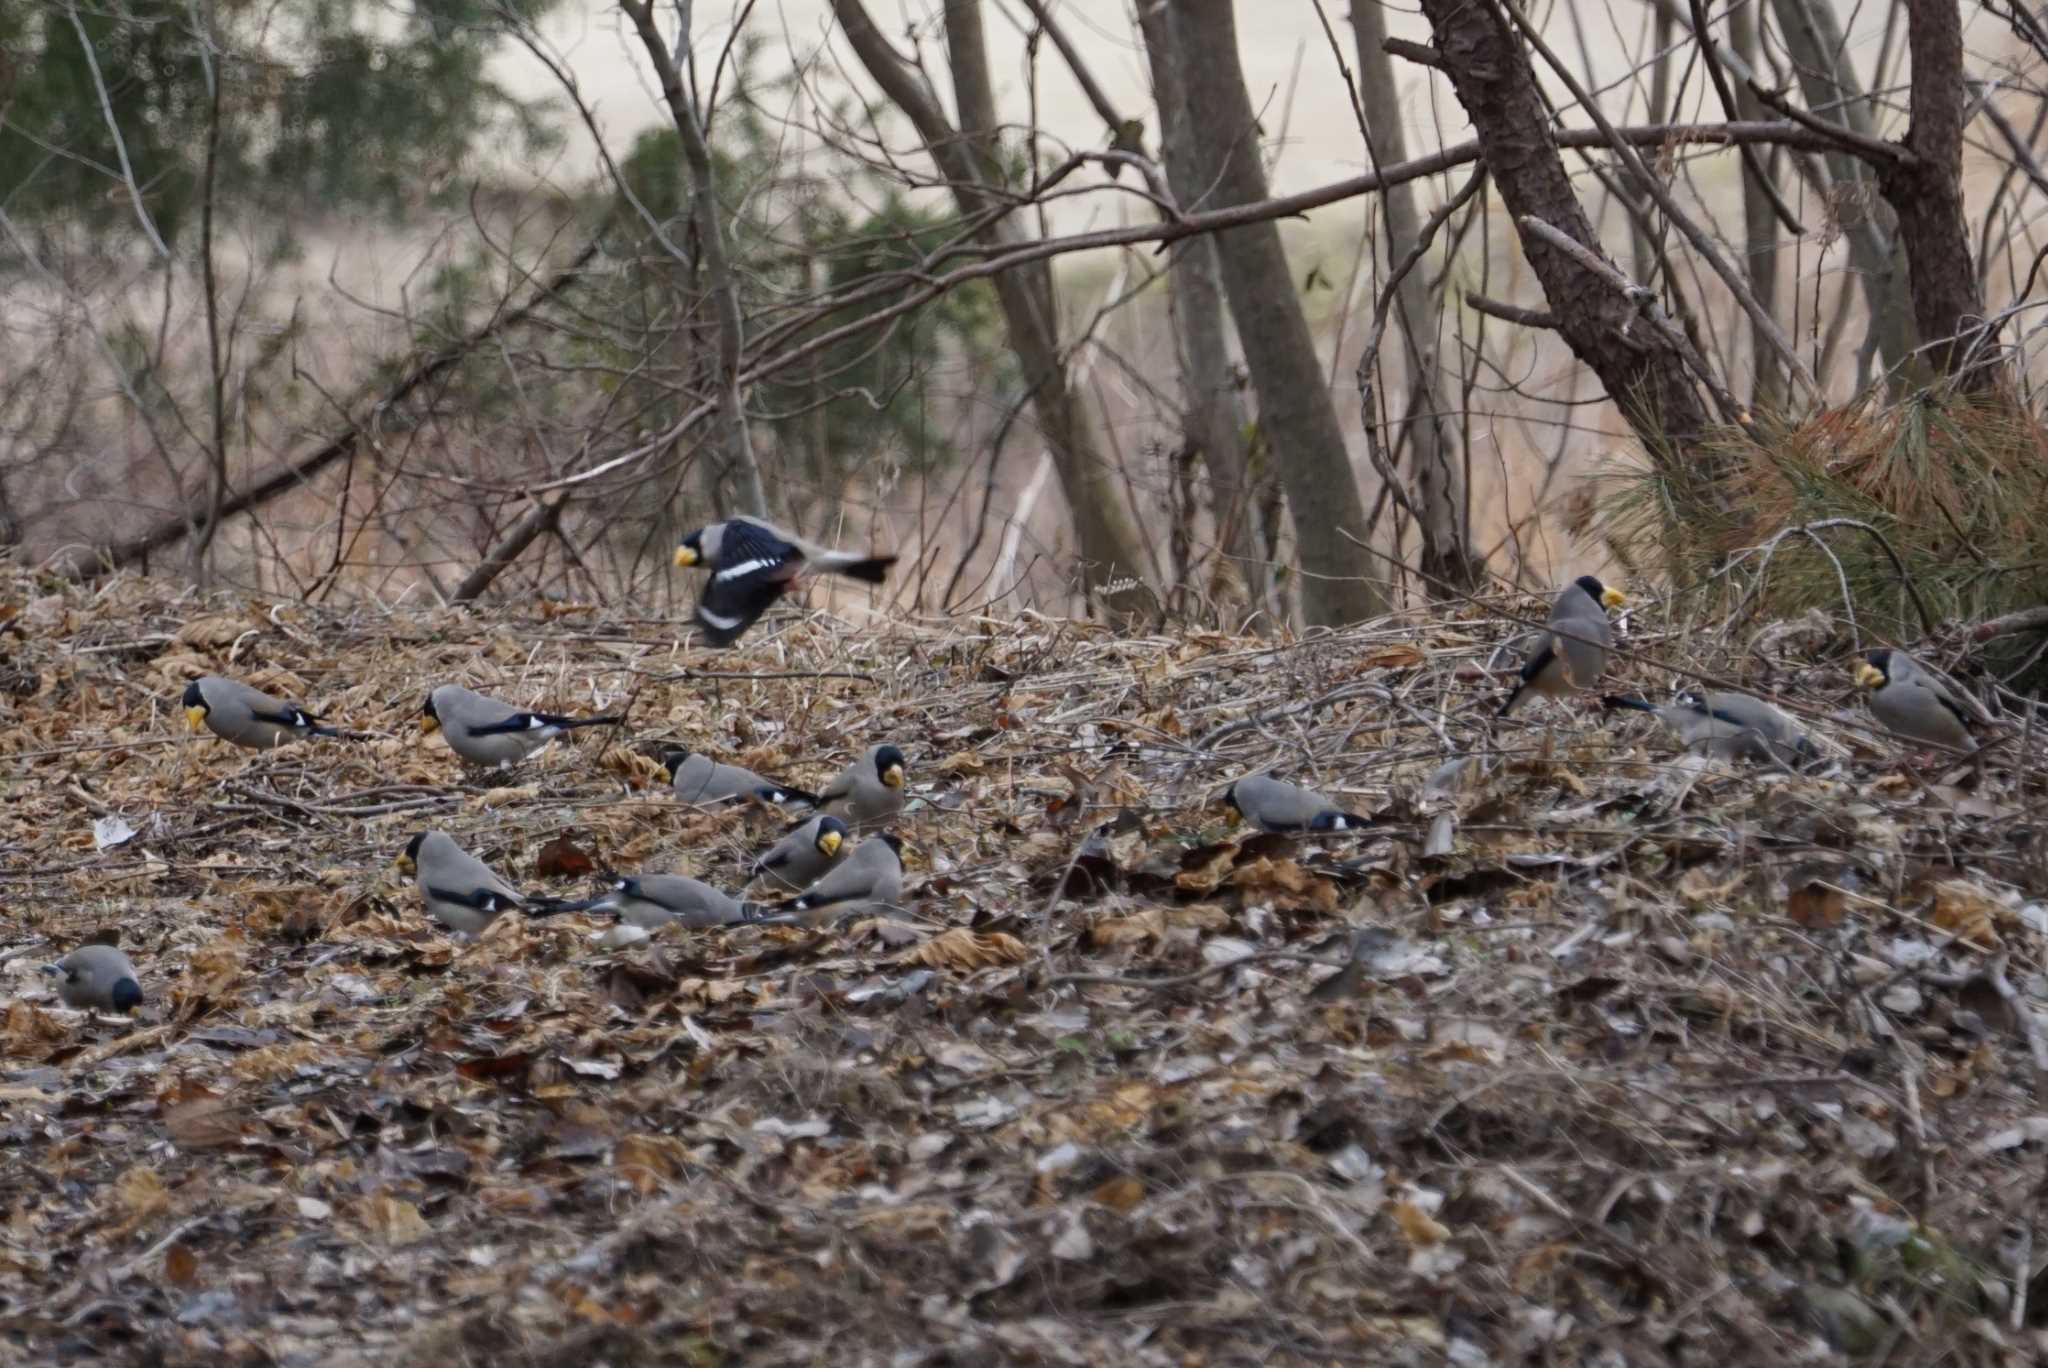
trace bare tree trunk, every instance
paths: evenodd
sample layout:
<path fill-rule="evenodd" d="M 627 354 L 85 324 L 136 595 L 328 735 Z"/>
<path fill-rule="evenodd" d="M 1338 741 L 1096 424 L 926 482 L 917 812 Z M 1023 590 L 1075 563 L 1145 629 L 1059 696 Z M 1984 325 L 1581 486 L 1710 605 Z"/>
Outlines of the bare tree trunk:
<path fill-rule="evenodd" d="M 1524 217 L 1536 218 L 1606 260 L 1567 174 L 1523 44 L 1495 0 L 1422 0 L 1422 9 L 1431 24 L 1440 63 L 1477 132 L 1487 165 L 1517 226 L 1523 253 L 1542 285 L 1559 332 L 1575 354 L 1597 374 L 1607 392 L 1661 465 L 1680 459 L 1698 443 L 1706 424 L 1705 408 L 1678 349 L 1657 330 L 1643 326 L 1635 305 L 1564 250 L 1521 227 Z"/>
<path fill-rule="evenodd" d="M 485 555 L 478 565 L 463 579 L 450 597 L 450 602 L 468 602 L 475 599 L 538 538 L 558 527 L 561 514 L 569 499 L 567 492 L 536 500 L 534 504 Z"/>
<path fill-rule="evenodd" d="M 1972 262 L 1960 180 L 1964 113 L 1963 44 L 1958 0 L 1907 0 L 1908 42 L 1911 62 L 1910 123 L 1903 143 L 1912 160 L 1890 162 L 1880 169 L 1880 185 L 1898 218 L 1900 241 L 1908 263 L 1915 322 L 1934 368 L 1967 390 L 1987 389 L 2001 374 L 1983 336 L 1984 308 Z"/>
<path fill-rule="evenodd" d="M 1778 277 L 1777 223 L 1769 195 L 1753 174 L 1744 176 L 1744 214 L 1747 275 L 1754 295 L 1765 312 L 1776 317 Z M 1782 412 L 1788 396 L 1787 380 L 1778 353 L 1759 325 L 1752 320 L 1750 330 L 1753 378 L 1748 401 L 1753 411 Z M 1755 70 L 1759 45 L 1754 7 L 1745 4 L 1732 7 L 1729 12 L 1730 47 L 1749 68 Z M 1767 113 L 1746 82 L 1732 90 L 1738 118 L 1761 121 Z M 1751 164 L 1756 175 L 1767 175 L 1776 158 L 1754 148 L 1758 153 Z"/>
<path fill-rule="evenodd" d="M 1425 587 L 1433 598 L 1477 585 L 1485 567 L 1470 545 L 1464 472 L 1450 458 L 1461 448 L 1439 385 L 1437 344 L 1440 298 L 1430 288 L 1420 263 L 1399 282 L 1395 298 L 1397 330 L 1405 340 L 1404 359 L 1411 378 L 1405 424 L 1413 483 L 1411 503 L 1420 511 L 1421 566 Z M 1373 165 L 1382 166 L 1405 161 L 1407 152 L 1393 61 L 1384 48 L 1387 34 L 1382 0 L 1354 0 L 1351 14 L 1359 64 L 1359 84 Z M 1389 266 L 1403 259 L 1418 240 L 1420 229 L 1413 183 L 1404 181 L 1387 188 L 1380 197 L 1386 224 L 1384 253 Z"/>
<path fill-rule="evenodd" d="M 1272 609 L 1270 556 L 1261 552 L 1254 515 L 1249 457 L 1244 437 L 1245 418 L 1233 380 L 1216 248 L 1213 239 L 1198 235 L 1173 246 L 1169 278 L 1170 304 L 1180 357 L 1184 431 L 1200 452 L 1210 475 L 1210 498 L 1218 545 L 1234 565 L 1253 601 Z M 1202 194 L 1190 145 L 1190 114 L 1162 5 L 1140 3 L 1139 14 L 1161 128 L 1161 148 L 1168 184 L 1177 206 L 1186 207 Z"/>
<path fill-rule="evenodd" d="M 213 12 L 208 5 L 206 32 L 197 35 L 208 93 L 208 114 L 202 174 L 200 251 L 207 332 L 210 429 L 210 494 L 205 519 L 195 531 L 189 549 L 190 576 L 202 592 L 210 587 L 210 553 L 227 498 L 226 376 L 224 372 L 219 319 L 219 299 L 216 275 L 214 214 L 221 111 L 221 87 L 226 72 L 213 61 Z"/>
<path fill-rule="evenodd" d="M 1225 285 L 1259 403 L 1259 415 L 1292 511 L 1300 565 L 1302 615 L 1309 625 L 1335 625 L 1369 618 L 1384 610 L 1386 603 L 1365 551 L 1342 535 L 1367 536 L 1366 514 L 1320 358 L 1302 310 L 1276 226 L 1270 222 L 1228 230 L 1215 237 Z M 1169 24 L 1186 89 L 1202 92 L 1203 117 L 1189 121 L 1199 185 L 1213 186 L 1207 207 L 1253 203 L 1268 197 L 1257 125 L 1241 67 L 1232 0 L 1178 0 L 1169 8 Z"/>
<path fill-rule="evenodd" d="M 1852 269 L 1861 285 L 1881 360 L 1888 369 L 1910 368 L 1916 342 L 1910 296 L 1897 268 L 1891 217 L 1871 196 L 1859 194 L 1853 187 L 1875 188 L 1873 172 L 1862 161 L 1844 151 L 1830 150 L 1823 156 L 1838 200 L 1832 211 L 1841 217 Z M 1832 4 L 1826 0 L 1774 0 L 1774 10 L 1807 107 L 1863 136 L 1877 138 L 1869 100 L 1854 73 L 1836 58 L 1846 47 Z M 1869 376 L 1858 374 L 1859 390 Z"/>
<path fill-rule="evenodd" d="M 1135 529 L 1117 487 L 1116 474 L 1100 457 L 1069 383 L 1065 359 L 1058 348 L 1056 302 L 1049 262 L 1039 261 L 996 274 L 994 282 L 1012 350 L 1017 354 L 1039 423 L 1074 518 L 1085 588 L 1094 591 L 1116 579 L 1139 576 L 1142 566 Z M 963 217 L 976 218 L 996 204 L 999 179 L 991 156 L 996 123 L 977 0 L 949 0 L 945 13 L 961 127 L 956 131 L 922 74 L 903 60 L 876 28 L 860 0 L 833 0 L 833 11 L 857 57 L 886 96 L 906 115 L 948 182 Z M 1020 246 L 1024 238 L 1008 215 L 985 226 L 979 237 L 1000 249 Z M 1115 611 L 1136 611 L 1150 602 L 1143 589 L 1106 596 Z"/>
<path fill-rule="evenodd" d="M 750 440 L 738 377 L 744 342 L 744 326 L 716 198 L 716 186 L 700 114 L 683 86 L 677 57 L 664 41 L 653 19 L 652 0 L 620 0 L 621 8 L 631 20 L 657 74 L 681 144 L 691 183 L 691 213 L 718 326 L 717 366 L 720 438 L 726 460 L 737 473 L 743 494 L 755 516 L 770 516 L 759 465 Z M 688 44 L 688 5 L 679 5 L 683 27 L 676 37 L 675 53 L 683 51 Z"/>

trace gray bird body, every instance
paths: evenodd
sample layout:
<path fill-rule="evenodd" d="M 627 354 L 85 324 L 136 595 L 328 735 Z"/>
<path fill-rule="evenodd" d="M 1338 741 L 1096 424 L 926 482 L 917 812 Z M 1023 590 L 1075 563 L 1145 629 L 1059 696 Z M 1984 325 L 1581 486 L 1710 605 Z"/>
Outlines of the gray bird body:
<path fill-rule="evenodd" d="M 861 841 L 850 856 L 823 876 L 800 897 L 766 910 L 756 921 L 817 925 L 848 916 L 879 912 L 897 906 L 902 892 L 901 842 L 891 834 L 883 834 Z"/>
<path fill-rule="evenodd" d="M 527 905 L 529 899 L 494 873 L 487 864 L 463 850 L 453 839 L 436 829 L 417 835 L 399 860 L 402 869 L 410 864 L 428 916 L 447 929 L 472 936 L 482 932 L 505 911 Z"/>
<path fill-rule="evenodd" d="M 842 818 L 854 831 L 869 831 L 891 823 L 905 805 L 906 762 L 899 747 L 883 743 L 865 750 L 817 795 L 819 810 Z"/>
<path fill-rule="evenodd" d="M 816 805 L 818 798 L 809 792 L 769 780 L 743 767 L 717 762 L 702 753 L 679 751 L 663 757 L 678 799 L 689 804 L 707 805 L 754 798 L 770 803 L 801 802 Z"/>
<path fill-rule="evenodd" d="M 523 710 L 457 685 L 441 685 L 432 691 L 423 710 L 422 727 L 428 734 L 438 730 L 461 759 L 479 766 L 502 767 L 522 762 L 557 737 L 576 727 L 619 724 L 623 719 L 612 716 L 581 718 Z"/>
<path fill-rule="evenodd" d="M 1604 672 L 1614 633 L 1605 609 L 1627 601 L 1619 591 L 1608 588 L 1593 576 L 1582 576 L 1565 586 L 1554 602 L 1546 630 L 1521 669 L 1519 681 L 1498 714 L 1507 718 L 1532 692 L 1557 699 L 1596 685 Z"/>
<path fill-rule="evenodd" d="M 1917 743 L 1975 753 L 1979 746 L 1969 727 L 1973 718 L 1943 682 L 1901 651 L 1880 649 L 1870 652 L 1855 674 L 1858 685 L 1870 690 L 1869 705 L 1873 717 L 1891 733 Z"/>
<path fill-rule="evenodd" d="M 673 558 L 677 567 L 701 566 L 712 571 L 695 611 L 695 619 L 712 646 L 730 646 L 804 574 L 832 573 L 879 585 L 897 558 L 834 550 L 819 546 L 772 524 L 753 518 L 733 518 L 694 529 L 680 540 Z"/>
<path fill-rule="evenodd" d="M 339 737 L 339 731 L 319 724 L 320 719 L 296 703 L 276 698 L 240 682 L 209 674 L 189 683 L 181 699 L 189 728 L 203 725 L 215 735 L 240 747 L 266 750 L 311 736 Z"/>
<path fill-rule="evenodd" d="M 1360 830 L 1372 825 L 1370 819 L 1346 811 L 1325 796 L 1306 788 L 1256 773 L 1235 781 L 1223 794 L 1223 800 L 1247 821 L 1267 832 L 1289 834 L 1312 832 Z"/>
<path fill-rule="evenodd" d="M 700 928 L 733 924 L 749 919 L 748 905 L 693 877 L 660 873 L 616 877 L 610 890 L 590 899 L 558 905 L 547 910 L 551 912 L 591 911 L 614 914 L 620 922 L 651 932 L 669 924 Z"/>
<path fill-rule="evenodd" d="M 58 978 L 58 992 L 62 1001 L 70 1007 L 108 1011 L 130 1011 L 143 1001 L 138 972 L 130 959 L 118 948 L 102 944 L 80 946 L 46 969 Z"/>
<path fill-rule="evenodd" d="M 847 856 L 847 825 L 837 817 L 821 813 L 792 827 L 755 862 L 751 870 L 752 877 L 768 877 L 792 890 L 805 890 Z"/>
<path fill-rule="evenodd" d="M 1613 696 L 1603 699 L 1604 706 L 1647 712 L 1658 718 L 1685 745 L 1721 759 L 1775 762 L 1793 768 L 1813 763 L 1821 755 L 1809 737 L 1783 713 L 1765 701 L 1732 691 L 1685 692 L 1670 704 L 1655 705 L 1638 698 Z"/>

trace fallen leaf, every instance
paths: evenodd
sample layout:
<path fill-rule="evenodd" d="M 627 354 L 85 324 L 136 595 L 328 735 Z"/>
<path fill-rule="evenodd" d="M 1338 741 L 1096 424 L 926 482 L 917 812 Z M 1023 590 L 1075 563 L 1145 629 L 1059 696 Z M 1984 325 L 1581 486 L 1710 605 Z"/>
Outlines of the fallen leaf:
<path fill-rule="evenodd" d="M 400 1246 L 415 1243 L 431 1234 L 431 1229 L 412 1202 L 382 1192 L 362 1199 L 354 1206 L 356 1217 L 367 1232 L 387 1245 Z"/>
<path fill-rule="evenodd" d="M 535 873 L 538 878 L 547 879 L 575 878 L 594 874 L 597 867 L 592 857 L 568 837 L 558 837 L 544 844 L 535 859 Z"/>
<path fill-rule="evenodd" d="M 1451 1231 L 1413 1202 L 1403 1200 L 1389 1203 L 1386 1208 L 1413 1248 L 1424 1249 L 1441 1244 L 1450 1237 Z"/>
<path fill-rule="evenodd" d="M 960 972 L 972 972 L 983 968 L 1018 963 L 1029 957 L 1030 951 L 1021 941 L 1003 932 L 979 933 L 963 928 L 954 928 L 910 950 L 906 957 L 935 969 L 949 969 Z"/>

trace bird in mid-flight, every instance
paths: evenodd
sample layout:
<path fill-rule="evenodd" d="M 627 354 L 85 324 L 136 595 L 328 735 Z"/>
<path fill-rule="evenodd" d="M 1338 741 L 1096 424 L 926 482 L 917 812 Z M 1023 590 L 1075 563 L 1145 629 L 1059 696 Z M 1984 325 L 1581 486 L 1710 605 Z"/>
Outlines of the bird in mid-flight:
<path fill-rule="evenodd" d="M 822 548 L 770 524 L 750 518 L 737 517 L 696 529 L 682 538 L 673 557 L 676 567 L 702 566 L 712 572 L 695 610 L 695 619 L 713 647 L 730 646 L 804 574 L 832 573 L 873 584 L 883 583 L 896 555 L 875 556 Z"/>

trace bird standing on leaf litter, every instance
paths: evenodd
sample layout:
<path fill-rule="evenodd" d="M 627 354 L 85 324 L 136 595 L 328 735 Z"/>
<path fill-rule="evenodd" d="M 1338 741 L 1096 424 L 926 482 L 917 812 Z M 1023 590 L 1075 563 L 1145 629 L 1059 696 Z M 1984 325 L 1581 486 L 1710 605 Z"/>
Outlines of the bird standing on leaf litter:
<path fill-rule="evenodd" d="M 1234 782 L 1221 795 L 1222 802 L 1240 814 L 1248 822 L 1271 834 L 1293 834 L 1363 830 L 1373 825 L 1371 819 L 1339 808 L 1331 799 L 1312 790 L 1263 775 L 1249 775 Z"/>
<path fill-rule="evenodd" d="M 893 555 L 873 556 L 823 548 L 765 522 L 749 518 L 737 517 L 696 529 L 682 538 L 673 556 L 676 567 L 703 566 L 712 572 L 695 610 L 695 618 L 712 647 L 730 646 L 804 574 L 832 573 L 879 585 L 898 558 Z"/>
<path fill-rule="evenodd" d="M 1870 651 L 1854 673 L 1857 686 L 1870 690 L 1869 705 L 1873 717 L 1893 734 L 1917 743 L 1974 753 L 1979 745 L 1971 730 L 1974 719 L 1942 681 L 1901 650 L 1879 649 Z"/>
<path fill-rule="evenodd" d="M 297 704 L 272 697 L 244 683 L 209 674 L 191 681 L 183 692 L 181 703 L 189 730 L 196 731 L 203 725 L 213 734 L 236 745 L 252 749 L 268 749 L 312 736 L 343 738 L 343 732 L 320 724 L 320 718 Z"/>
<path fill-rule="evenodd" d="M 664 754 L 663 763 L 678 799 L 686 803 L 705 806 L 750 798 L 773 804 L 800 802 L 817 806 L 818 796 L 794 787 L 769 780 L 745 768 L 716 761 L 702 753 L 678 750 Z"/>
<path fill-rule="evenodd" d="M 560 909 L 561 899 L 528 897 L 499 877 L 485 862 L 463 850 L 453 839 L 437 829 L 415 834 L 395 863 L 401 872 L 414 874 L 428 916 L 449 930 L 471 936 L 480 934 L 505 911 L 517 908 L 541 915 Z"/>
<path fill-rule="evenodd" d="M 1628 601 L 1621 591 L 1604 585 L 1596 576 L 1584 575 L 1564 587 L 1555 601 L 1540 643 L 1521 668 L 1520 679 L 1496 716 L 1509 717 L 1531 690 L 1552 698 L 1567 698 L 1574 690 L 1593 688 L 1605 670 L 1608 653 L 1613 644 L 1613 630 L 1605 609 L 1624 605 Z"/>
<path fill-rule="evenodd" d="M 748 919 L 769 924 L 792 924 L 814 926 L 856 914 L 892 909 L 900 902 L 902 887 L 902 840 L 886 832 L 858 843 L 851 856 L 820 878 L 809 890 L 789 902 L 762 908 Z"/>
<path fill-rule="evenodd" d="M 698 879 L 680 875 L 658 873 L 633 876 L 612 875 L 611 889 L 587 899 L 565 902 L 546 908 L 541 915 L 563 912 L 602 912 L 612 914 L 620 923 L 651 932 L 674 922 L 692 928 L 718 927 L 752 920 L 759 906 L 745 903 Z"/>
<path fill-rule="evenodd" d="M 1775 761 L 1793 769 L 1808 766 L 1822 757 L 1812 741 L 1787 716 L 1766 702 L 1744 694 L 1720 691 L 1682 693 L 1670 704 L 1656 705 L 1638 697 L 1611 695 L 1602 698 L 1604 708 L 1642 711 L 1657 717 L 1688 749 L 1696 747 L 1717 758 L 1733 760 Z"/>
<path fill-rule="evenodd" d="M 750 877 L 767 876 L 795 891 L 805 890 L 839 862 L 846 855 L 847 824 L 838 817 L 821 813 L 791 826 L 750 868 Z"/>
<path fill-rule="evenodd" d="M 883 744 L 870 747 L 854 759 L 817 797 L 818 810 L 843 818 L 854 831 L 870 830 L 888 824 L 902 811 L 906 800 L 907 761 L 901 749 L 893 744 Z"/>
<path fill-rule="evenodd" d="M 479 766 L 503 767 L 522 762 L 557 737 L 576 727 L 623 724 L 624 717 L 612 715 L 582 718 L 523 710 L 458 685 L 437 686 L 428 696 L 422 708 L 421 729 L 424 734 L 442 733 L 451 749 L 465 761 Z"/>
<path fill-rule="evenodd" d="M 70 1007 L 127 1012 L 140 1005 L 143 997 L 136 968 L 127 955 L 114 946 L 95 943 L 79 947 L 55 963 L 43 966 L 44 971 L 58 978 L 57 990 L 62 1001 Z"/>

